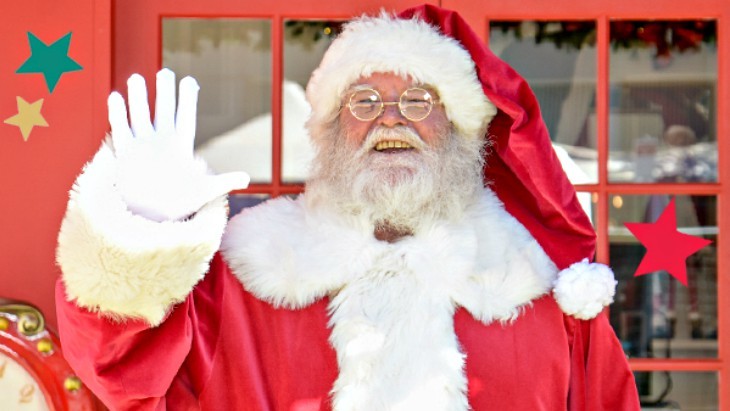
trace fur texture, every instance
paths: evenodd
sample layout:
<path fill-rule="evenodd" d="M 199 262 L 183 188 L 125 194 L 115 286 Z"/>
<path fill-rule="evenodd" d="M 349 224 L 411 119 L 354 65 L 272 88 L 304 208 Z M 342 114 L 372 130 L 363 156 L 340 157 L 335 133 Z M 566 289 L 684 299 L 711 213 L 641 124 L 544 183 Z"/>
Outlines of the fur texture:
<path fill-rule="evenodd" d="M 402 76 L 411 76 L 415 81 L 434 86 L 446 109 L 447 116 L 461 133 L 472 138 L 480 138 L 486 126 L 497 111 L 495 106 L 488 101 L 477 78 L 474 63 L 467 51 L 453 38 L 442 35 L 436 28 L 418 19 L 398 19 L 384 12 L 379 17 L 362 17 L 347 24 L 336 40 L 331 44 L 320 65 L 313 73 L 307 87 L 306 94 L 313 111 L 309 122 L 310 134 L 314 136 L 321 135 L 317 129 L 327 124 L 339 111 L 345 90 L 360 77 L 379 72 L 392 72 Z"/>
<path fill-rule="evenodd" d="M 555 285 L 554 294 L 556 300 L 564 312 L 577 318 L 585 320 L 593 318 L 601 312 L 604 307 L 612 303 L 617 282 L 611 269 L 606 265 L 595 263 L 589 263 L 587 259 L 582 260 L 559 272 Z"/>
<path fill-rule="evenodd" d="M 134 317 L 143 319 L 154 325 L 159 324 L 172 304 L 183 301 L 207 270 L 209 262 L 219 246 L 227 218 L 227 204 L 224 196 L 206 205 L 187 221 L 154 222 L 129 212 L 114 184 L 117 179 L 116 160 L 110 146 L 104 145 L 78 178 L 71 192 L 67 210 L 58 238 L 57 261 L 62 271 L 62 277 L 69 300 L 75 300 L 78 305 L 114 318 Z"/>
<path fill-rule="evenodd" d="M 296 201 L 282 198 L 243 212 L 230 222 L 222 244 L 223 256 L 246 289 L 277 306 L 292 308 L 304 307 L 325 295 L 331 296 L 331 343 L 337 351 L 340 373 L 333 389 L 335 410 L 384 409 L 404 410 L 421 409 L 468 410 L 464 361 L 453 328 L 453 313 L 458 306 L 463 306 L 484 323 L 514 320 L 530 301 L 550 291 L 557 270 L 534 239 L 504 208 L 492 192 L 486 188 L 477 206 L 471 207 L 461 221 L 435 223 L 393 244 L 376 241 L 372 236 L 373 228 L 367 219 L 328 212 L 325 207 L 309 210 L 303 197 Z"/>

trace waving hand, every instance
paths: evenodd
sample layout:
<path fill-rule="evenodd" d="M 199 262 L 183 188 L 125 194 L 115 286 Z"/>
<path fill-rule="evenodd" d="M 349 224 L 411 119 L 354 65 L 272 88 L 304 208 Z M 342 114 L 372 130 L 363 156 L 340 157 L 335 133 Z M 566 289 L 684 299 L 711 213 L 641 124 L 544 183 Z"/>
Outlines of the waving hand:
<path fill-rule="evenodd" d="M 247 187 L 250 178 L 246 173 L 240 172 L 212 175 L 204 162 L 193 155 L 196 121 L 196 110 L 199 88 L 195 79 L 186 76 L 179 82 L 179 104 L 175 107 L 175 75 L 170 69 L 164 69 L 157 73 L 156 117 L 153 125 L 150 119 L 150 113 L 144 79 L 138 74 L 131 75 L 128 82 L 129 122 L 123 97 L 115 91 L 108 98 L 109 120 L 112 130 L 112 142 L 118 162 L 118 187 L 128 207 L 132 212 L 157 221 L 184 219 L 194 213 L 208 202 L 233 190 Z"/>

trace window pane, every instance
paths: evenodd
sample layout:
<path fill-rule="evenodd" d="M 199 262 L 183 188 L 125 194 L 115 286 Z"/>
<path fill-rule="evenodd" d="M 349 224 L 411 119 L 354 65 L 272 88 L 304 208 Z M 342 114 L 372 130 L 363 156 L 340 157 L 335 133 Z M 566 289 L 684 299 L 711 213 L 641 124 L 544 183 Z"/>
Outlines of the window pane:
<path fill-rule="evenodd" d="M 313 150 L 304 124 L 309 117 L 310 107 L 305 99 L 304 90 L 312 72 L 319 64 L 326 50 L 340 29 L 342 22 L 328 21 L 294 20 L 287 20 L 284 26 L 284 77 L 282 89 L 283 112 L 282 145 L 282 180 L 289 183 L 302 182 L 306 179 L 310 161 L 313 156 Z"/>
<path fill-rule="evenodd" d="M 635 272 L 646 252 L 645 248 L 623 224 L 627 222 L 655 222 L 668 203 L 670 198 L 664 195 L 614 195 L 609 198 L 609 225 L 610 263 L 619 282 L 615 302 L 610 311 L 611 321 L 629 357 L 656 358 L 674 358 L 717 357 L 717 208 L 716 198 L 711 196 L 675 196 L 678 231 L 708 239 L 714 242 L 686 259 L 688 283 L 686 287 L 664 271 L 634 277 Z"/>
<path fill-rule="evenodd" d="M 264 194 L 233 194 L 229 196 L 229 218 L 234 216 L 246 208 L 253 207 L 269 199 L 270 197 Z"/>
<path fill-rule="evenodd" d="M 713 372 L 683 372 L 654 371 L 650 372 L 634 372 L 643 410 L 688 411 L 715 411 L 719 409 L 718 400 L 718 375 Z"/>
<path fill-rule="evenodd" d="M 163 22 L 162 51 L 163 66 L 173 69 L 181 79 L 185 75 L 193 75 L 201 85 L 198 109 L 198 119 L 196 145 L 196 153 L 204 158 L 215 172 L 222 172 L 242 170 L 249 173 L 253 182 L 265 183 L 271 181 L 271 139 L 271 24 L 268 20 L 230 19 L 165 18 Z"/>
<path fill-rule="evenodd" d="M 573 184 L 597 183 L 596 130 L 590 125 L 595 116 L 596 69 L 595 22 L 565 21 L 554 21 L 548 22 L 524 21 L 520 22 L 491 22 L 489 44 L 493 52 L 512 66 L 528 81 L 539 101 L 543 117 L 564 168 Z"/>
<path fill-rule="evenodd" d="M 717 75 L 716 24 L 711 21 L 615 21 L 611 25 L 609 145 L 609 181 L 647 183 L 656 182 L 717 182 L 716 90 Z"/>
<path fill-rule="evenodd" d="M 586 214 L 590 220 L 595 230 L 597 227 L 597 213 L 598 193 L 594 192 L 580 192 L 580 191 L 576 193 L 579 202 L 583 210 Z"/>

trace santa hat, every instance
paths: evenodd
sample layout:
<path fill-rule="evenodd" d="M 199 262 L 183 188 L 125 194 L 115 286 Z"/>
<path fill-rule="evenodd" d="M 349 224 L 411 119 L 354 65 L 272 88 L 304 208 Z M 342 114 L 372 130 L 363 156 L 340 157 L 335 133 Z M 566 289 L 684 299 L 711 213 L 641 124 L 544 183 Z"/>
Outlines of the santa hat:
<path fill-rule="evenodd" d="M 419 19 L 400 19 L 383 12 L 380 16 L 374 17 L 363 16 L 345 25 L 342 31 L 326 52 L 320 65 L 313 73 L 307 86 L 306 95 L 312 107 L 311 123 L 328 123 L 339 111 L 342 95 L 360 76 L 366 77 L 374 73 L 392 72 L 402 76 L 410 76 L 414 81 L 434 87 L 443 103 L 448 117 L 462 135 L 478 138 L 497 111 L 495 106 L 489 102 L 474 74 L 474 62 L 467 51 L 463 49 L 455 39 L 441 35 L 431 24 Z"/>
<path fill-rule="evenodd" d="M 607 268 L 588 263 L 583 259 L 592 258 L 595 250 L 595 233 L 552 147 L 548 132 L 540 113 L 538 101 L 525 80 L 504 62 L 494 55 L 457 13 L 429 4 L 406 10 L 396 17 L 385 14 L 375 17 L 361 17 L 345 25 L 342 32 L 329 48 L 320 65 L 313 73 L 307 88 L 307 97 L 312 107 L 311 127 L 333 120 L 340 108 L 341 97 L 348 87 L 360 77 L 377 72 L 393 72 L 435 87 L 450 120 L 463 136 L 478 138 L 486 131 L 491 142 L 485 169 L 485 181 L 505 205 L 506 210 L 527 228 L 562 272 L 555 287 L 555 295 L 563 310 L 582 319 L 591 317 L 612 300 L 615 287 L 613 276 Z"/>

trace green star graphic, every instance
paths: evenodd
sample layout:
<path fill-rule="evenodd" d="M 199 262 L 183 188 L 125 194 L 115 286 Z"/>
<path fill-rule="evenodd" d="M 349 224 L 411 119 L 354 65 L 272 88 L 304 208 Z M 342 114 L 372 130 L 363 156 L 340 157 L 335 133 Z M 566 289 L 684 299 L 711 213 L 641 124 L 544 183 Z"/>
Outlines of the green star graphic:
<path fill-rule="evenodd" d="M 45 44 L 32 33 L 27 32 L 31 51 L 31 56 L 17 69 L 16 73 L 42 73 L 50 92 L 53 92 L 62 74 L 72 71 L 82 70 L 82 66 L 73 60 L 68 56 L 68 52 L 72 33 L 70 32 L 53 43 L 50 46 Z"/>

